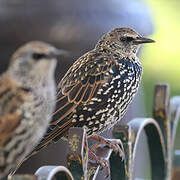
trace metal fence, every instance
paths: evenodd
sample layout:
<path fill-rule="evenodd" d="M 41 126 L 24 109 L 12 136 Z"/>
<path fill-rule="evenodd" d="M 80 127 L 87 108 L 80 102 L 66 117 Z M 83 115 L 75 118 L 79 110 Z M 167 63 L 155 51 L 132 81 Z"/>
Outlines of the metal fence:
<path fill-rule="evenodd" d="M 99 147 L 96 154 L 108 160 L 109 160 L 111 174 L 110 175 L 110 179 L 115 180 L 130 180 L 137 179 L 134 172 L 141 166 L 136 166 L 138 147 L 142 140 L 141 136 L 144 136 L 148 147 L 149 157 L 150 159 L 144 167 L 150 167 L 150 176 L 146 179 L 159 180 L 173 180 L 180 179 L 179 173 L 180 175 L 180 150 L 175 148 L 178 143 L 177 130 L 178 122 L 180 118 L 180 97 L 174 97 L 170 99 L 170 92 L 168 84 L 158 84 L 155 86 L 153 108 L 153 118 L 136 118 L 132 120 L 125 126 L 116 125 L 112 131 L 114 139 L 121 139 L 123 143 L 125 151 L 125 159 L 123 162 L 120 157 L 109 149 L 105 147 Z M 95 180 L 101 167 L 96 164 L 88 161 L 87 144 L 87 139 L 85 130 L 80 128 L 71 128 L 69 131 L 69 135 L 68 146 L 66 154 L 67 160 L 67 168 L 62 166 L 44 166 L 38 169 L 34 175 L 14 175 L 13 180 L 60 180 Z M 144 171 L 143 169 L 139 169 L 139 171 Z"/>

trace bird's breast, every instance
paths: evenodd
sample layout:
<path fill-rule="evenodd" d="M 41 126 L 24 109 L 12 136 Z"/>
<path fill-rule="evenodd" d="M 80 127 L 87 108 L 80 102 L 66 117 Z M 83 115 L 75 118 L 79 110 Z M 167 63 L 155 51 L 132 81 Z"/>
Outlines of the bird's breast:
<path fill-rule="evenodd" d="M 122 117 L 127 109 L 128 106 L 131 102 L 139 86 L 141 80 L 142 68 L 140 64 L 132 61 L 122 60 L 119 61 L 119 69 L 118 66 L 113 66 L 112 69 L 113 73 L 112 74 L 113 77 L 111 83 L 110 81 L 112 91 L 110 96 L 109 101 L 114 102 L 113 104 L 112 102 L 112 107 L 113 105 L 115 110 L 116 106 L 118 110 L 120 115 L 120 119 Z"/>
<path fill-rule="evenodd" d="M 73 121 L 79 126 L 83 126 L 87 131 L 89 135 L 101 132 L 108 128 L 112 127 L 116 122 L 122 118 L 126 111 L 133 98 L 136 93 L 140 83 L 141 77 L 142 68 L 140 64 L 135 62 L 131 62 L 122 59 L 118 64 L 114 64 L 109 71 L 109 76 L 111 77 L 108 82 L 104 83 L 99 89 L 90 102 L 82 106 L 79 106 L 76 110 Z"/>

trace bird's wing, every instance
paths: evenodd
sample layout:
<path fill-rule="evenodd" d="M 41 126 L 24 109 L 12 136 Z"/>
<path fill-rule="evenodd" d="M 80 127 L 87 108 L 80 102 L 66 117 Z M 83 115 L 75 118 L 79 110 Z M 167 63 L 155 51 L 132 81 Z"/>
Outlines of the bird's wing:
<path fill-rule="evenodd" d="M 38 151 L 42 148 L 48 145 L 50 142 L 58 140 L 66 132 L 67 132 L 70 127 L 73 127 L 73 111 L 78 105 L 83 104 L 81 105 L 88 103 L 94 96 L 102 85 L 110 80 L 111 76 L 109 73 L 109 70 L 114 62 L 107 58 L 104 54 L 99 52 L 91 51 L 81 57 L 73 64 L 59 84 L 58 87 L 59 92 L 57 99 L 57 106 L 56 110 L 53 115 L 53 119 L 50 124 L 49 128 L 46 134 L 38 146 L 36 147 L 34 153 L 36 150 Z"/>
<path fill-rule="evenodd" d="M 79 58 L 68 71 L 64 77 L 61 81 L 58 86 L 60 93 L 59 91 L 59 96 L 57 99 L 57 109 L 55 113 L 53 113 L 59 117 L 60 118 L 54 118 L 52 122 L 51 123 L 52 125 L 57 124 L 60 126 L 61 119 L 62 121 L 66 115 L 66 118 L 78 104 L 87 104 L 95 95 L 101 86 L 107 82 L 108 82 L 111 77 L 109 73 L 109 69 L 110 69 L 112 65 L 112 61 L 110 60 L 102 53 L 94 51 L 92 51 Z"/>
<path fill-rule="evenodd" d="M 18 126 L 23 116 L 23 112 L 20 108 L 21 105 L 23 104 L 27 97 L 27 90 L 22 89 L 17 87 L 17 85 L 10 80 L 10 78 L 3 76 L 0 80 L 0 146 L 4 146 L 2 145 L 7 141 L 9 137 L 15 130 Z"/>

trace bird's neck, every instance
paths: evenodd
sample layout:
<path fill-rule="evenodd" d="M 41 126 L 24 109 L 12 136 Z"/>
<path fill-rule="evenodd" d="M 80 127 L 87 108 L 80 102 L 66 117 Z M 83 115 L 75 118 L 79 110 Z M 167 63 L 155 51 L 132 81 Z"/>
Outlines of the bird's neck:
<path fill-rule="evenodd" d="M 123 49 L 116 44 L 117 45 L 110 43 L 106 42 L 106 44 L 99 42 L 95 47 L 95 49 L 100 51 L 104 51 L 109 54 L 117 54 L 120 58 L 129 59 L 135 60 L 137 59 L 136 52 L 137 51 L 130 51 Z"/>

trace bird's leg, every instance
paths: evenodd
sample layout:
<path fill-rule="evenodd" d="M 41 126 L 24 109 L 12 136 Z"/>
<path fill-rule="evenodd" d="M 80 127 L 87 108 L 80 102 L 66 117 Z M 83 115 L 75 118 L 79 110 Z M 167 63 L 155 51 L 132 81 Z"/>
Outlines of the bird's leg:
<path fill-rule="evenodd" d="M 108 161 L 106 159 L 99 157 L 90 149 L 88 150 L 90 159 L 95 160 L 97 163 L 98 164 L 102 167 L 100 168 L 105 168 L 106 170 L 106 176 L 107 178 L 110 174 L 110 170 Z"/>
<path fill-rule="evenodd" d="M 95 152 L 95 150 L 99 147 L 103 145 L 105 145 L 114 151 L 114 152 L 119 153 L 119 156 L 123 158 L 122 159 L 123 161 L 125 157 L 123 145 L 121 140 L 120 139 L 116 139 L 110 140 L 112 139 L 106 139 L 101 136 L 96 135 L 92 135 L 91 137 L 90 135 L 90 138 L 95 140 L 99 142 L 99 143 L 93 145 L 89 148 L 94 152 Z"/>

